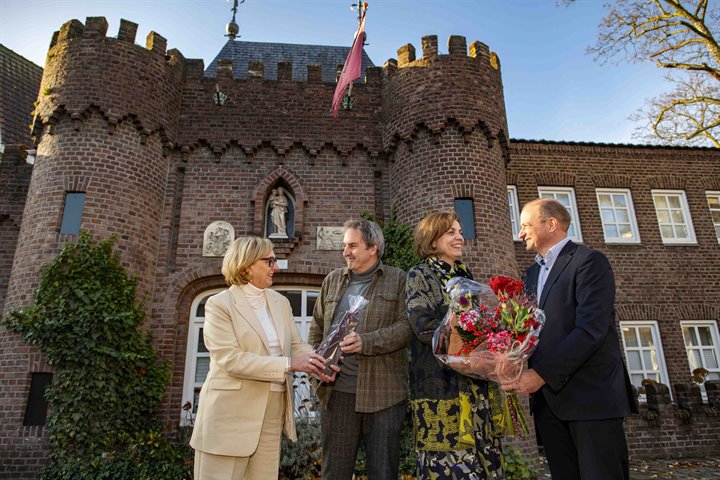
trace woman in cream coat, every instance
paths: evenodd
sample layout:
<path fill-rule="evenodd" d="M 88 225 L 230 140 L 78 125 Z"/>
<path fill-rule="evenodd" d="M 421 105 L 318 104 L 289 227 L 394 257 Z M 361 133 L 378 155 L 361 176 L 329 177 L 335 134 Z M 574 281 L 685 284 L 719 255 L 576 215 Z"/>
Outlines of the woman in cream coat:
<path fill-rule="evenodd" d="M 278 269 L 271 240 L 257 237 L 240 237 L 232 243 L 223 260 L 222 273 L 230 287 L 208 299 L 205 307 L 204 342 L 210 354 L 210 369 L 200 394 L 194 429 L 190 444 L 195 450 L 195 480 L 264 480 L 278 478 L 281 435 L 283 431 L 292 441 L 296 439 L 293 411 L 292 371 L 309 372 L 324 381 L 334 380 L 322 374 L 323 357 L 313 353 L 312 347 L 302 342 L 295 326 L 290 305 L 285 297 L 269 288 Z"/>

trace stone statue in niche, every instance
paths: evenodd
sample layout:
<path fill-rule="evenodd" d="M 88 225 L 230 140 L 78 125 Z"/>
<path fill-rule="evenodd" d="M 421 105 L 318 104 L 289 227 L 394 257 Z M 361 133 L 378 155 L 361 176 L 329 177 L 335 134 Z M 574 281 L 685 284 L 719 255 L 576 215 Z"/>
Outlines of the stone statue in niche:
<path fill-rule="evenodd" d="M 284 189 L 281 187 L 272 190 L 272 193 L 269 199 L 269 206 L 270 218 L 273 229 L 269 236 L 271 238 L 288 238 L 287 231 L 287 223 L 288 201 L 284 193 Z"/>
<path fill-rule="evenodd" d="M 225 253 L 235 238 L 234 228 L 227 222 L 221 221 L 217 221 L 210 224 L 205 230 L 203 246 L 203 256 L 210 257 L 222 257 Z"/>

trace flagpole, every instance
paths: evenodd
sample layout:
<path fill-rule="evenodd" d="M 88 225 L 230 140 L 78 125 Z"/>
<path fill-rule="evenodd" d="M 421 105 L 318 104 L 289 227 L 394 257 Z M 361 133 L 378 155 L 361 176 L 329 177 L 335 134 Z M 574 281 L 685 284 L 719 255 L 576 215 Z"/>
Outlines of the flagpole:
<path fill-rule="evenodd" d="M 362 21 L 363 13 L 363 8 L 364 2 L 360 0 L 358 2 L 358 30 Z M 350 97 L 352 93 L 353 82 L 351 82 L 348 89 L 347 93 L 347 97 Z M 359 41 L 361 42 L 361 53 L 364 45 L 364 39 L 360 37 Z M 364 37 L 364 33 L 360 34 Z M 362 52 L 361 57 L 362 59 Z"/>
<path fill-rule="evenodd" d="M 364 19 L 367 9 L 367 3 L 363 2 L 356 4 L 352 4 L 354 8 L 357 4 L 359 22 L 358 29 L 340 75 L 337 80 L 337 83 L 333 98 L 332 108 L 333 118 L 337 118 L 338 111 L 341 107 L 348 110 L 352 109 L 352 97 L 350 96 L 352 91 L 352 82 L 362 77 L 362 63 L 364 40 Z"/>

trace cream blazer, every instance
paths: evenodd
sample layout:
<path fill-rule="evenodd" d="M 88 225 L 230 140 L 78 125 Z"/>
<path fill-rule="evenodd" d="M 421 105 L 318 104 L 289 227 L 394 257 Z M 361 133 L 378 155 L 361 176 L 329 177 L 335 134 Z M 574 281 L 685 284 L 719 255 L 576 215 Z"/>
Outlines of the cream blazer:
<path fill-rule="evenodd" d="M 259 320 L 239 287 L 231 287 L 209 298 L 205 306 L 204 341 L 210 355 L 210 370 L 200 393 L 197 413 L 190 445 L 196 450 L 217 455 L 247 457 L 252 455 L 257 447 L 270 391 L 271 380 L 286 381 L 284 432 L 294 442 L 296 437 L 293 409 L 292 375 L 286 371 L 288 357 L 300 355 L 311 352 L 312 348 L 301 340 L 294 322 L 290 305 L 286 297 L 268 288 L 266 294 L 270 315 L 275 325 L 283 356 L 271 356 L 266 335 Z"/>

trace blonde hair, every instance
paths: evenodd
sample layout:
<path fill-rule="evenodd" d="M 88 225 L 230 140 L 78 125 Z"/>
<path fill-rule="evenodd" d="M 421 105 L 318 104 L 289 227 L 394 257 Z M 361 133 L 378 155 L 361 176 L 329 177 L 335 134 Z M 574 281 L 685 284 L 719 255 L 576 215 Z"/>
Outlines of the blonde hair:
<path fill-rule="evenodd" d="M 257 261 L 273 250 L 273 244 L 269 239 L 252 236 L 238 237 L 230 246 L 224 257 L 221 271 L 228 285 L 244 285 L 250 282 L 247 274 L 248 268 Z"/>
<path fill-rule="evenodd" d="M 413 247 L 416 254 L 422 259 L 441 253 L 437 249 L 432 246 L 432 243 L 442 236 L 446 232 L 450 229 L 455 221 L 459 222 L 459 218 L 455 212 L 433 212 L 428 215 L 419 222 L 414 231 L 414 243 Z"/>

